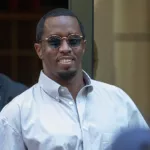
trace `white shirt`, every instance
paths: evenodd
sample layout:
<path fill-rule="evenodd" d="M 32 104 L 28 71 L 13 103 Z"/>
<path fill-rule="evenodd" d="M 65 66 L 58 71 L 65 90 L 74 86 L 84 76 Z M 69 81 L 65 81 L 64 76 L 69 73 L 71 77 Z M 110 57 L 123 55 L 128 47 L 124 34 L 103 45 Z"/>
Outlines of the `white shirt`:
<path fill-rule="evenodd" d="M 114 86 L 110 85 L 90 79 L 88 75 L 84 72 L 84 78 L 87 85 L 80 90 L 75 101 L 73 99 L 67 88 L 61 86 L 49 78 L 42 72 L 41 72 L 38 83 L 25 92 L 18 96 L 5 107 L 0 114 L 0 150 L 105 150 L 111 143 L 117 132 L 119 132 L 125 128 L 136 126 L 137 127 L 148 127 L 146 123 L 137 108 L 129 97 L 120 89 Z"/>

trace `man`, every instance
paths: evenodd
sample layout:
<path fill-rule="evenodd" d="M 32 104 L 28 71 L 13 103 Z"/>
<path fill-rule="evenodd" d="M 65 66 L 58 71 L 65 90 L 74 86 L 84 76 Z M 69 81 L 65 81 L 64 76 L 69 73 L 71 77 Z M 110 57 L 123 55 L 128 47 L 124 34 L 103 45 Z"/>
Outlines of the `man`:
<path fill-rule="evenodd" d="M 86 47 L 86 43 L 84 29 L 81 23 L 75 14 L 69 10 L 65 9 L 56 9 L 49 12 L 42 17 L 37 25 L 36 36 L 37 43 L 34 46 L 37 54 L 42 61 L 43 66 L 43 70 L 41 71 L 38 83 L 16 98 L 8 105 L 3 109 L 0 115 L 0 150 L 105 150 L 110 144 L 115 133 L 121 131 L 124 127 L 139 126 L 148 127 L 140 113 L 129 97 L 120 89 L 114 86 L 93 80 L 82 69 L 82 60 Z"/>
<path fill-rule="evenodd" d="M 0 74 L 0 112 L 1 110 L 1 109 L 15 97 L 20 94 L 28 88 L 24 85 L 14 81 L 10 79 L 10 78 L 3 74 Z"/>

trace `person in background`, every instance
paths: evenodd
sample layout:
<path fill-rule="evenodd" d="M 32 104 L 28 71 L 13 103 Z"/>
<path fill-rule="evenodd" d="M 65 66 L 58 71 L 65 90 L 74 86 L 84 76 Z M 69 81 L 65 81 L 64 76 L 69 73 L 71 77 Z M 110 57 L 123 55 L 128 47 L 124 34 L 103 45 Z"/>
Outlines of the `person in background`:
<path fill-rule="evenodd" d="M 149 129 L 139 128 L 133 128 L 131 129 L 127 129 L 123 132 L 118 135 L 114 141 L 110 149 L 113 150 L 150 150 L 150 131 Z"/>
<path fill-rule="evenodd" d="M 40 73 L 38 82 L 16 98 L 4 108 L 0 114 L 0 150 L 106 150 L 107 146 L 111 143 L 116 132 L 126 127 L 138 126 L 141 127 L 148 128 L 148 126 L 141 114 L 133 102 L 125 92 L 119 88 L 115 86 L 91 79 L 87 73 L 82 69 L 82 59 L 86 49 L 86 38 L 83 25 L 79 19 L 71 10 L 59 8 L 46 13 L 40 20 L 37 25 L 36 32 L 36 42 L 34 45 L 36 53 L 42 62 L 43 68 Z"/>
<path fill-rule="evenodd" d="M 12 99 L 26 90 L 27 90 L 27 86 L 24 85 L 20 83 L 16 82 L 12 80 L 7 76 L 1 73 L 0 74 L 0 112 L 4 106 L 9 103 Z"/>

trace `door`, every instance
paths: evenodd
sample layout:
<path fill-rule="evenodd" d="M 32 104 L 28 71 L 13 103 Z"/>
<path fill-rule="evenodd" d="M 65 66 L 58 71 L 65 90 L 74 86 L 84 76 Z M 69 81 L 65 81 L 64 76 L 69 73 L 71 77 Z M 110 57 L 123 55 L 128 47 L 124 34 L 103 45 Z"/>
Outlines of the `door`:
<path fill-rule="evenodd" d="M 94 63 L 94 54 L 93 56 L 94 46 L 93 29 L 93 25 L 94 15 L 93 17 L 94 11 L 94 1 L 92 0 L 69 0 L 69 7 L 79 18 L 83 24 L 85 29 L 85 31 L 87 42 L 86 52 L 83 61 L 83 69 L 92 77 L 93 77 Z"/>

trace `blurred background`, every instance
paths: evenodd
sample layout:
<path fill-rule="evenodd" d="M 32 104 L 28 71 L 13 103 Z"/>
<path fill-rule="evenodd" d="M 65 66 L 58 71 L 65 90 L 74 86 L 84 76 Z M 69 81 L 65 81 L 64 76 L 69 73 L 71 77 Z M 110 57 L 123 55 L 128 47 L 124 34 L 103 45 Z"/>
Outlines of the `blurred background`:
<path fill-rule="evenodd" d="M 97 80 L 116 85 L 123 89 L 134 101 L 148 122 L 150 121 L 150 65 L 150 0 L 25 0 L 27 1 L 19 0 L 6 0 L 1 2 L 0 9 L 0 71 L 14 80 L 29 86 L 33 85 L 37 81 L 41 68 L 41 63 L 35 53 L 33 45 L 35 41 L 35 31 L 37 23 L 44 13 L 54 8 L 61 7 L 68 8 L 74 11 L 79 17 L 84 24 L 87 40 L 87 50 L 83 62 L 83 67 L 89 74 L 93 78 Z"/>
<path fill-rule="evenodd" d="M 34 49 L 35 35 L 36 25 L 39 20 L 42 16 L 43 14 L 52 9 L 57 7 L 61 7 L 68 8 L 68 1 L 66 0 L 60 0 L 62 1 L 56 0 L 51 1 L 49 0 L 6 0 L 1 2 L 0 9 L 0 72 L 5 74 L 12 78 L 12 79 L 20 82 L 25 84 L 29 86 L 33 84 L 37 81 L 39 73 L 41 69 L 41 63 L 37 56 L 36 55 Z"/>
<path fill-rule="evenodd" d="M 117 85 L 127 92 L 134 101 L 148 122 L 150 121 L 150 0 L 94 0 L 94 33 L 95 47 L 94 51 L 96 51 L 95 56 L 96 64 L 95 69 L 95 79 L 104 81 L 105 82 Z"/>

